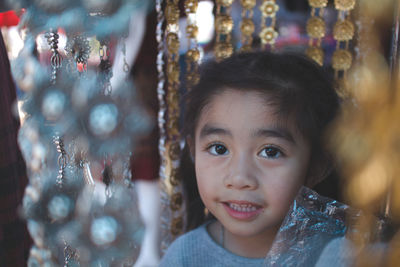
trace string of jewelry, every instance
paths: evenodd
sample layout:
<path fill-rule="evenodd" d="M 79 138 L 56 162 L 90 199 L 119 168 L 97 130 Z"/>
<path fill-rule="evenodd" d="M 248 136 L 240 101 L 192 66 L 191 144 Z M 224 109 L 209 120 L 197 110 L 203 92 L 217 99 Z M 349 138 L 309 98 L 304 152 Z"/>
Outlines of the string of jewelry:
<path fill-rule="evenodd" d="M 263 49 L 266 45 L 272 50 L 274 50 L 276 40 L 278 36 L 278 33 L 275 28 L 276 24 L 276 14 L 280 7 L 277 5 L 275 0 L 264 0 L 259 8 L 261 12 L 261 30 L 259 34 Z"/>
<path fill-rule="evenodd" d="M 130 67 L 128 63 L 127 64 L 126 55 L 126 38 L 125 36 L 122 42 L 122 46 L 121 49 L 123 57 L 123 71 L 126 73 L 128 73 L 130 69 Z"/>
<path fill-rule="evenodd" d="M 216 0 L 216 16 L 215 23 L 216 39 L 216 43 L 214 49 L 214 54 L 217 60 L 221 60 L 230 56 L 233 52 L 233 46 L 231 42 L 231 33 L 233 29 L 233 20 L 230 14 L 231 11 L 231 7 L 233 0 Z"/>
<path fill-rule="evenodd" d="M 165 156 L 165 147 L 166 133 L 164 125 L 165 125 L 166 105 L 164 97 L 165 97 L 165 92 L 164 88 L 165 84 L 164 65 L 163 57 L 164 55 L 163 29 L 162 28 L 164 21 L 164 17 L 162 8 L 162 4 L 163 0 L 156 0 L 157 23 L 156 30 L 156 39 L 158 44 L 157 49 L 158 50 L 157 57 L 157 69 L 158 75 L 157 94 L 159 105 L 158 117 L 159 139 L 159 143 L 158 147 L 160 156 L 160 164 L 159 175 L 162 182 L 166 179 L 165 172 L 165 167 L 166 163 Z"/>
<path fill-rule="evenodd" d="M 180 72 L 179 63 L 179 48 L 180 44 L 178 35 L 179 29 L 179 15 L 178 0 L 171 0 L 167 2 L 166 9 L 166 19 L 167 25 L 166 29 L 167 33 L 166 40 L 167 38 L 167 102 L 167 142 L 166 147 L 167 169 L 167 182 L 171 189 L 169 193 L 170 195 L 170 205 L 169 207 L 172 213 L 170 228 L 170 232 L 174 238 L 183 232 L 183 219 L 182 206 L 183 202 L 182 191 L 182 186 L 178 174 L 180 151 L 179 115 L 179 76 Z"/>
<path fill-rule="evenodd" d="M 241 0 L 240 2 L 242 6 L 242 10 L 241 17 L 242 19 L 240 25 L 241 37 L 241 41 L 242 45 L 240 51 L 244 52 L 251 51 L 252 48 L 253 36 L 252 36 L 255 30 L 255 26 L 253 20 L 253 9 L 256 4 L 256 0 Z"/>
<path fill-rule="evenodd" d="M 196 24 L 196 13 L 198 5 L 198 0 L 185 0 L 185 11 L 187 18 L 186 34 L 188 39 L 188 50 L 185 55 L 186 63 L 186 86 L 189 91 L 199 80 L 198 70 L 200 55 L 197 42 L 198 28 Z"/>
<path fill-rule="evenodd" d="M 326 31 L 326 24 L 323 18 L 324 12 L 328 2 L 328 0 L 308 0 L 309 4 L 311 7 L 311 16 L 308 20 L 306 26 L 306 30 L 309 37 L 309 43 L 308 47 L 306 51 L 306 55 L 322 66 L 324 61 L 324 52 L 321 46 L 321 42 L 323 37 L 325 37 Z"/>
<path fill-rule="evenodd" d="M 99 53 L 100 61 L 99 65 L 99 69 L 102 74 L 102 81 L 103 91 L 104 95 L 109 96 L 110 96 L 112 92 L 112 88 L 110 80 L 111 79 L 113 75 L 112 70 L 112 65 L 110 59 L 110 57 L 109 40 L 103 38 L 103 39 L 100 40 Z"/>
<path fill-rule="evenodd" d="M 64 147 L 64 143 L 62 138 L 59 136 L 55 136 L 53 140 L 54 144 L 56 145 L 57 151 L 59 154 L 57 163 L 58 163 L 59 168 L 59 172 L 56 179 L 56 185 L 61 188 L 64 182 L 65 174 L 65 169 L 68 163 L 68 156 L 66 151 Z"/>
<path fill-rule="evenodd" d="M 46 38 L 51 50 L 52 54 L 50 61 L 51 67 L 52 67 L 51 78 L 51 83 L 54 84 L 56 83 L 58 69 L 62 66 L 62 56 L 59 54 L 58 49 L 58 42 L 59 36 L 57 32 L 57 30 L 51 30 L 45 34 L 45 38 Z"/>
<path fill-rule="evenodd" d="M 334 26 L 333 32 L 333 36 L 336 41 L 336 49 L 332 57 L 332 66 L 335 71 L 335 78 L 339 80 L 340 86 L 339 93 L 344 95 L 345 91 L 344 81 L 347 70 L 352 66 L 352 61 L 353 59 L 352 54 L 349 50 L 349 46 L 350 42 L 353 38 L 355 33 L 355 27 L 353 23 L 350 18 L 350 12 L 354 9 L 355 5 L 355 0 L 335 0 L 335 7 L 338 11 L 338 15 L 337 20 Z"/>

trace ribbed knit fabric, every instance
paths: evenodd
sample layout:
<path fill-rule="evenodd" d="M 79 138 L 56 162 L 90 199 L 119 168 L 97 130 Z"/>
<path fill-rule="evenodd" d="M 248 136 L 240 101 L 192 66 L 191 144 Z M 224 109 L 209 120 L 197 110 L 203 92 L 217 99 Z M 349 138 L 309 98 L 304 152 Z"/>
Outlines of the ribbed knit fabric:
<path fill-rule="evenodd" d="M 161 261 L 160 267 L 219 267 L 233 267 L 237 266 L 244 267 L 256 267 L 263 266 L 264 258 L 247 258 L 236 255 L 226 250 L 213 240 L 208 233 L 206 228 L 209 223 L 207 223 L 185 234 L 174 241 L 170 246 Z"/>

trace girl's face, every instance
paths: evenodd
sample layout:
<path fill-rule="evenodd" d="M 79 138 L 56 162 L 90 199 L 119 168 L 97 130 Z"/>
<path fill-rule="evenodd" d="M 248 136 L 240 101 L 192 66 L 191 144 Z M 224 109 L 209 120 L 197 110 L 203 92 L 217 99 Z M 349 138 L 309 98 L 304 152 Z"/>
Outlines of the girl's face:
<path fill-rule="evenodd" d="M 265 97 L 254 91 L 241 92 L 231 89 L 226 89 L 223 93 L 213 97 L 210 102 L 203 110 L 196 127 L 194 144 L 195 168 L 199 193 L 206 207 L 219 221 L 225 227 L 226 233 L 239 237 L 264 236 L 271 239 L 271 232 L 276 233 L 290 205 L 299 189 L 305 180 L 310 156 L 310 149 L 308 144 L 296 129 L 295 125 L 279 126 L 278 119 L 272 106 L 266 104 Z"/>

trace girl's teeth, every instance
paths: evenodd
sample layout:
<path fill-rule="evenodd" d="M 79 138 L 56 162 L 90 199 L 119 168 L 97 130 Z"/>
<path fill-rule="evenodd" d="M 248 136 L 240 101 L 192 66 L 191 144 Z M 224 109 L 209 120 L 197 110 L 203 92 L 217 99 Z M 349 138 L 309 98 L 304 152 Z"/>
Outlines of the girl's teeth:
<path fill-rule="evenodd" d="M 249 204 L 239 205 L 240 204 L 229 203 L 229 207 L 233 209 L 234 210 L 241 212 L 251 212 L 256 210 L 257 209 L 256 207 Z"/>

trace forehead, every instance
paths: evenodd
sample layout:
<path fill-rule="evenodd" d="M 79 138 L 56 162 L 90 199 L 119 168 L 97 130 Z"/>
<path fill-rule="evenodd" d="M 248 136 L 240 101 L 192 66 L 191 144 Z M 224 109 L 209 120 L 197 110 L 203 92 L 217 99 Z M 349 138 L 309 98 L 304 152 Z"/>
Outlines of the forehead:
<path fill-rule="evenodd" d="M 241 91 L 234 89 L 227 88 L 221 93 L 213 96 L 208 103 L 202 110 L 196 126 L 196 132 L 203 125 L 207 123 L 217 123 L 225 125 L 239 125 L 245 123 L 246 125 L 257 124 L 263 123 L 262 124 L 270 126 L 282 126 L 283 121 L 278 114 L 276 106 L 272 102 L 270 98 L 266 95 L 256 91 Z"/>

